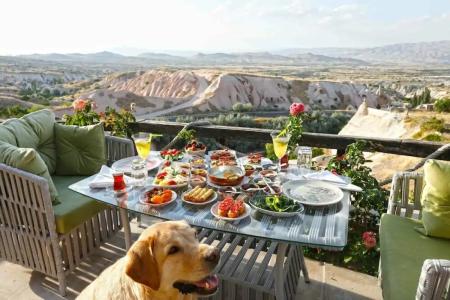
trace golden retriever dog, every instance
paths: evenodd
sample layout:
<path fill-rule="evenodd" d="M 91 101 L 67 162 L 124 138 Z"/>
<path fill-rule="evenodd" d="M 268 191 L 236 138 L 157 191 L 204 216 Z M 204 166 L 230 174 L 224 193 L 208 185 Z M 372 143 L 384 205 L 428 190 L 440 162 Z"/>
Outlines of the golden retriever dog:
<path fill-rule="evenodd" d="M 181 299 L 190 300 L 197 299 L 197 295 L 210 295 L 216 292 L 219 281 L 217 276 L 212 273 L 219 261 L 220 256 L 218 250 L 211 246 L 199 243 L 196 237 L 196 231 L 184 221 L 169 221 L 155 224 L 146 229 L 132 246 L 125 256 L 103 271 L 97 279 L 81 292 L 77 299 L 84 300 L 118 300 L 122 299 L 133 300 L 162 300 Z"/>

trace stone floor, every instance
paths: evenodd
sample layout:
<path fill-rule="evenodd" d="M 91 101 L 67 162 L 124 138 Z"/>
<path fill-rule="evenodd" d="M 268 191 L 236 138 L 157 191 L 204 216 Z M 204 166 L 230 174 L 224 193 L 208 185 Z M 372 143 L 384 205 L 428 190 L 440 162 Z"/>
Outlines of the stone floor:
<path fill-rule="evenodd" d="M 380 289 L 377 284 L 377 278 L 330 265 L 311 260 L 306 260 L 312 283 L 306 284 L 301 279 L 298 290 L 298 299 L 382 299 Z M 44 299 L 48 300 L 57 299 L 64 299 L 57 294 L 58 289 L 57 282 L 37 272 L 0 260 L 0 300 L 8 299 L 25 300 Z M 119 232 L 111 241 L 100 248 L 92 255 L 68 278 L 68 294 L 66 299 L 74 299 L 81 290 L 108 266 L 125 254 L 123 234 Z M 132 231 L 136 237 L 143 230 L 132 222 Z"/>

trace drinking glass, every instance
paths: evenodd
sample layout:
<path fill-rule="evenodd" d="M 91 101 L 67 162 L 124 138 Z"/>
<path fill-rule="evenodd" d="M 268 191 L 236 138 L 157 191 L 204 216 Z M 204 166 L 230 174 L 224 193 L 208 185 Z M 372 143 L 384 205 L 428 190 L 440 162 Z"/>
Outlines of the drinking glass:
<path fill-rule="evenodd" d="M 276 131 L 271 133 L 275 155 L 277 156 L 278 160 L 278 173 L 280 170 L 280 159 L 285 155 L 287 150 L 290 137 L 289 133 L 283 136 L 279 136 L 280 132 Z"/>
<path fill-rule="evenodd" d="M 139 156 L 142 160 L 146 160 L 146 159 L 150 152 L 152 135 L 147 133 L 137 133 L 133 135 L 133 139 Z"/>
<path fill-rule="evenodd" d="M 297 160 L 297 166 L 301 172 L 302 171 L 305 169 L 311 169 L 312 161 L 312 148 L 310 147 L 306 147 L 302 146 L 298 148 L 298 150 L 297 155 L 298 153 Z"/>

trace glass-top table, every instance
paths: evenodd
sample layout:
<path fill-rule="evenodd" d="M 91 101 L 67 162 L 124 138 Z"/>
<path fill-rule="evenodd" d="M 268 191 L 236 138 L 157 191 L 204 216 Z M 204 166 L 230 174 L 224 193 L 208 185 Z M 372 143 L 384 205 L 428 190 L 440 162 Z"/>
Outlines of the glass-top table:
<path fill-rule="evenodd" d="M 216 219 L 210 211 L 212 204 L 201 206 L 196 206 L 183 202 L 178 194 L 177 200 L 164 207 L 154 208 L 139 202 L 139 198 L 145 190 L 149 189 L 135 187 L 118 197 L 113 194 L 112 190 L 98 189 L 91 189 L 88 184 L 94 179 L 95 175 L 71 185 L 69 188 L 77 192 L 107 204 L 135 212 L 159 218 L 165 220 L 185 220 L 192 225 L 214 230 L 279 241 L 291 244 L 296 244 L 323 248 L 331 250 L 340 250 L 347 244 L 347 236 L 349 209 L 349 193 L 345 191 L 343 200 L 337 204 L 323 207 L 305 207 L 304 211 L 295 217 L 283 218 L 272 217 L 252 209 L 250 216 L 238 222 L 229 222 Z"/>
<path fill-rule="evenodd" d="M 266 215 L 252 209 L 250 216 L 237 222 L 228 222 L 216 219 L 212 214 L 210 210 L 213 203 L 203 206 L 195 206 L 181 201 L 179 192 L 176 201 L 164 207 L 154 208 L 139 202 L 141 195 L 150 188 L 128 188 L 127 192 L 118 197 L 114 195 L 112 189 L 91 189 L 88 184 L 97 176 L 94 175 L 69 186 L 74 191 L 92 198 L 103 203 L 119 208 L 120 215 L 124 231 L 126 248 L 129 249 L 131 245 L 131 234 L 128 211 L 134 212 L 165 220 L 185 220 L 191 225 L 225 233 L 244 236 L 264 240 L 275 241 L 278 245 L 276 249 L 276 259 L 273 272 L 275 294 L 277 299 L 286 299 L 286 282 L 297 282 L 300 270 L 303 275 L 305 282 L 309 282 L 308 272 L 304 260 L 302 246 L 309 246 L 338 251 L 343 249 L 347 242 L 350 195 L 348 191 L 343 190 L 343 199 L 338 203 L 330 206 L 316 207 L 305 206 L 305 210 L 296 216 L 287 218 L 277 218 Z M 295 254 L 285 261 L 289 244 L 294 250 Z M 127 158 L 121 163 L 126 165 L 131 162 L 132 158 Z M 298 273 L 291 271 L 296 269 Z"/>

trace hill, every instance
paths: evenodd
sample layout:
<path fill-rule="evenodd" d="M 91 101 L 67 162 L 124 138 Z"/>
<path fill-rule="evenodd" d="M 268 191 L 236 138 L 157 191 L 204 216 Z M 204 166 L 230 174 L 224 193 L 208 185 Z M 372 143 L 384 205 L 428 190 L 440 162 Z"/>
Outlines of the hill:
<path fill-rule="evenodd" d="M 363 48 L 322 48 L 288 49 L 277 51 L 278 54 L 293 57 L 300 54 L 311 53 L 318 55 L 323 55 L 331 57 L 343 57 L 361 60 L 374 63 L 395 63 L 419 65 L 432 64 L 450 64 L 450 40 L 445 41 L 424 42 L 416 43 L 402 43 L 383 46 L 379 47 Z"/>
<path fill-rule="evenodd" d="M 116 107 L 128 107 L 131 102 L 137 103 L 137 116 L 142 119 L 174 113 L 230 111 L 235 103 L 247 103 L 255 110 L 286 110 L 292 102 L 302 101 L 308 108 L 335 109 L 344 109 L 357 107 L 361 104 L 363 95 L 367 97 L 368 104 L 373 107 L 384 104 L 385 98 L 380 98 L 361 84 L 324 81 L 291 80 L 280 77 L 261 76 L 239 73 L 233 73 L 198 69 L 194 71 L 183 71 L 151 70 L 144 72 L 129 72 L 116 74 L 108 76 L 96 84 L 96 88 L 89 89 L 79 95 L 96 101 L 100 109 L 108 105 Z"/>

